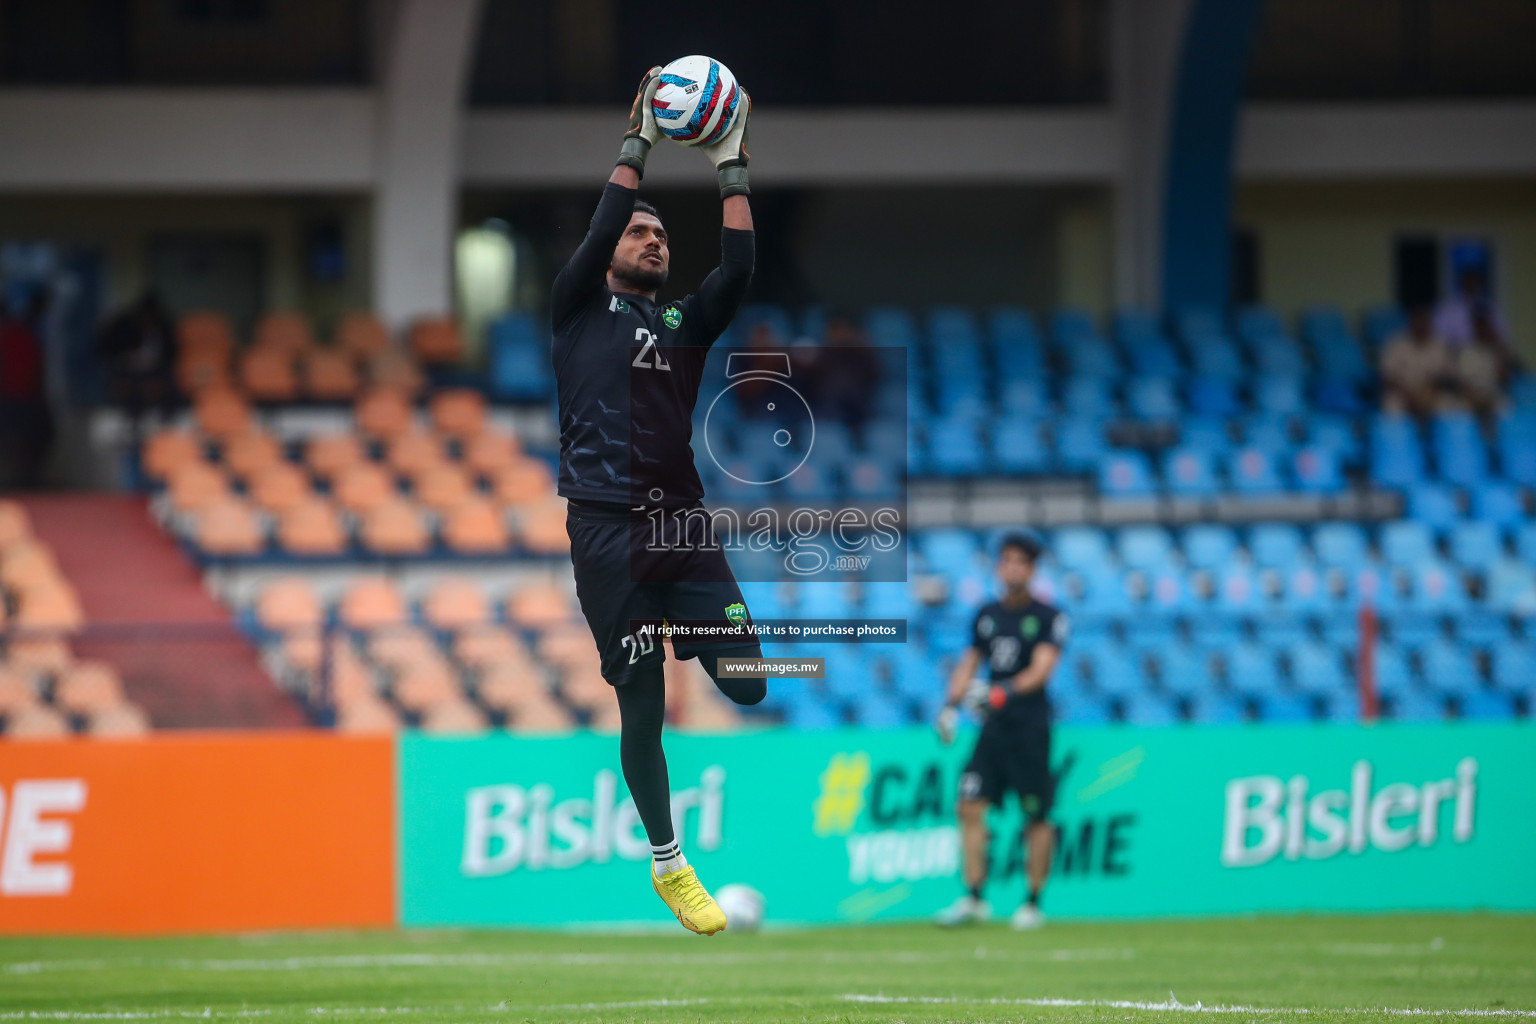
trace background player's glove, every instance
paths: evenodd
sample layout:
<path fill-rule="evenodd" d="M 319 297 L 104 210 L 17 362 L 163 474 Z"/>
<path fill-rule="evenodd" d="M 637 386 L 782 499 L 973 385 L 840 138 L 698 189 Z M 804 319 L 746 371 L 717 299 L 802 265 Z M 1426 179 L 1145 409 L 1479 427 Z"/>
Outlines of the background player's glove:
<path fill-rule="evenodd" d="M 989 705 L 991 684 L 987 679 L 980 677 L 973 679 L 961 700 L 960 706 L 966 710 L 977 713 L 983 712 Z"/>
<path fill-rule="evenodd" d="M 741 88 L 740 112 L 730 131 L 719 142 L 700 148 L 716 167 L 722 200 L 734 195 L 750 195 L 748 180 L 749 155 L 747 151 L 748 125 L 751 109 L 751 97 Z"/>
<path fill-rule="evenodd" d="M 950 745 L 955 737 L 958 724 L 959 712 L 955 707 L 946 705 L 940 712 L 935 722 L 935 728 L 941 743 L 946 746 Z"/>
<path fill-rule="evenodd" d="M 629 129 L 625 135 L 618 164 L 632 167 L 643 177 L 645 161 L 650 149 L 663 136 L 655 120 L 652 104 L 659 82 L 662 66 L 654 66 L 643 77 L 631 111 Z"/>

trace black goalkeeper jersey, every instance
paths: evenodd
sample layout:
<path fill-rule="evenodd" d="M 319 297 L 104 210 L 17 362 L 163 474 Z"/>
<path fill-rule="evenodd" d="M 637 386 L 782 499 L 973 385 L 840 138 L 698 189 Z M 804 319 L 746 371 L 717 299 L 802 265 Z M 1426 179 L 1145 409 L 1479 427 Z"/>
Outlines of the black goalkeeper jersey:
<path fill-rule="evenodd" d="M 972 645 L 979 654 L 992 682 L 1002 683 L 1023 671 L 1030 663 L 1036 646 L 1043 643 L 1064 647 L 1069 627 L 1067 617 L 1052 606 L 1032 597 L 1026 605 L 1011 607 L 1000 601 L 989 603 L 978 612 L 973 625 Z M 989 716 L 988 720 L 1018 720 L 1049 714 L 1049 703 L 1044 686 L 1028 693 L 1011 693 L 1001 711 Z"/>
<path fill-rule="evenodd" d="M 632 215 L 636 191 L 609 182 L 584 240 L 555 280 L 552 295 L 552 361 L 556 377 L 561 445 L 558 492 L 567 498 L 685 508 L 699 503 L 704 494 L 691 449 L 692 417 L 709 348 L 730 323 L 750 282 L 754 260 L 754 232 L 722 228 L 722 261 L 694 294 L 672 303 L 610 290 L 605 279 L 616 246 Z"/>

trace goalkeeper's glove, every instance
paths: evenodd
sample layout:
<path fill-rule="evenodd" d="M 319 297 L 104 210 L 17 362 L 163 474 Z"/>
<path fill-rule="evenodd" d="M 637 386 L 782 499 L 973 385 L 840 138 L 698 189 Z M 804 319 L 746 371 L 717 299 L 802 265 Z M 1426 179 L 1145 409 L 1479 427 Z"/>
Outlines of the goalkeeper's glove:
<path fill-rule="evenodd" d="M 946 705 L 939 713 L 935 722 L 935 728 L 941 743 L 946 746 L 950 745 L 954 740 L 958 726 L 959 712 L 954 706 Z"/>
<path fill-rule="evenodd" d="M 960 706 L 966 710 L 979 714 L 985 712 L 990 702 L 991 683 L 987 679 L 980 677 L 976 677 L 971 681 L 960 702 Z"/>
<path fill-rule="evenodd" d="M 625 135 L 618 164 L 632 167 L 643 177 L 646 158 L 651 148 L 663 136 L 655 120 L 652 104 L 657 88 L 662 67 L 654 66 L 646 73 L 642 80 L 631 111 L 629 129 Z"/>
<path fill-rule="evenodd" d="M 751 109 L 751 99 L 744 89 L 740 89 L 739 113 L 729 132 L 718 142 L 700 148 L 716 167 L 722 199 L 737 195 L 749 195 L 748 172 L 749 155 L 747 151 L 748 125 Z"/>

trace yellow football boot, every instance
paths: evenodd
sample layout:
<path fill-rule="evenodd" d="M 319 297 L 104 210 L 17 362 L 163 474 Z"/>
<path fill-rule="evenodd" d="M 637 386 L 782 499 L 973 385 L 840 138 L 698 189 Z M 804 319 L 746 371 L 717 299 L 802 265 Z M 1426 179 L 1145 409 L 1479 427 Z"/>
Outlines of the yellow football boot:
<path fill-rule="evenodd" d="M 698 934 L 711 935 L 726 928 L 727 920 L 719 906 L 699 881 L 692 865 L 659 877 L 652 865 L 651 874 L 653 888 L 685 928 Z"/>

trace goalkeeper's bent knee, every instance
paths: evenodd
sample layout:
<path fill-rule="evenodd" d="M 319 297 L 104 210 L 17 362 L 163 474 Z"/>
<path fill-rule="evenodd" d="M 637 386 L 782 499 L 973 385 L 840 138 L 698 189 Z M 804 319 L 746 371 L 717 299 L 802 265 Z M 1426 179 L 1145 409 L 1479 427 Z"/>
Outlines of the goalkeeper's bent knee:
<path fill-rule="evenodd" d="M 727 676 L 722 678 L 718 666 L 718 660 L 728 658 L 762 659 L 762 651 L 759 643 L 730 648 L 714 653 L 700 654 L 699 659 L 719 690 L 736 704 L 748 706 L 760 703 L 767 695 L 767 679 L 761 678 Z"/>

